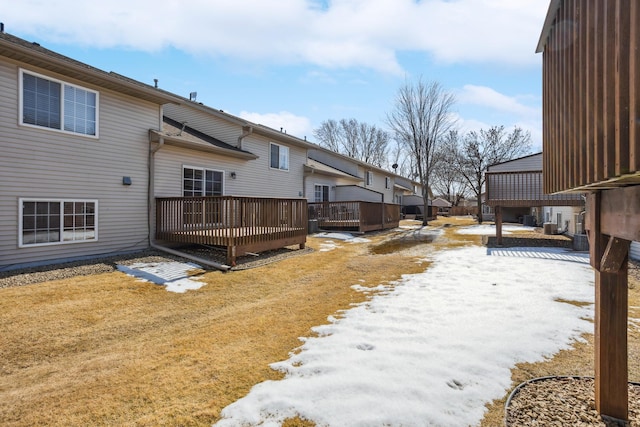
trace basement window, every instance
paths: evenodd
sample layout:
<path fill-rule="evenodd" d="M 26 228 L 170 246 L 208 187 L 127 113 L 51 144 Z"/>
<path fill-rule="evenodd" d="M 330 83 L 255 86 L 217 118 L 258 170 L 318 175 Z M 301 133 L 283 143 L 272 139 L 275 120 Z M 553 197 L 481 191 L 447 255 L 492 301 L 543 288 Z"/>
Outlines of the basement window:
<path fill-rule="evenodd" d="M 42 245 L 75 243 L 90 241 L 97 241 L 97 200 L 54 200 L 32 199 L 19 199 L 19 247 L 37 246 Z"/>

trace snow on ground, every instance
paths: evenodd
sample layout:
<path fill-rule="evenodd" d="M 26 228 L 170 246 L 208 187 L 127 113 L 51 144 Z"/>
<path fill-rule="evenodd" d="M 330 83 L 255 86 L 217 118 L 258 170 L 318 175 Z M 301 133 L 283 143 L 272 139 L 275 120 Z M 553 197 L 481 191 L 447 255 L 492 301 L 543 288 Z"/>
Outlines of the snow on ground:
<path fill-rule="evenodd" d="M 201 269 L 202 267 L 194 263 L 170 262 L 161 262 L 157 263 L 138 263 L 127 266 L 121 265 L 117 265 L 118 270 L 134 277 L 157 284 L 166 286 L 167 291 L 179 293 L 183 293 L 189 290 L 195 290 L 201 288 L 205 284 L 192 277 L 189 276 L 189 272 L 195 269 Z"/>
<path fill-rule="evenodd" d="M 462 228 L 456 231 L 459 234 L 484 235 L 496 235 L 496 229 L 495 225 L 491 224 L 481 224 L 483 225 L 478 225 L 467 227 Z M 511 231 L 533 231 L 536 229 L 533 227 L 518 225 L 503 225 L 502 230 L 502 234 L 505 235 L 512 234 Z"/>
<path fill-rule="evenodd" d="M 312 235 L 313 237 L 320 238 L 333 239 L 331 240 L 327 240 L 321 243 L 319 251 L 322 252 L 330 251 L 336 249 L 341 246 L 333 240 L 344 241 L 351 243 L 363 243 L 370 242 L 368 238 L 356 237 L 349 233 L 329 232 L 323 232 Z"/>
<path fill-rule="evenodd" d="M 587 252 L 583 252 L 567 251 L 566 249 L 549 247 L 540 248 L 524 247 L 513 247 L 509 248 L 487 248 L 487 255 L 508 257 L 552 259 L 559 260 L 576 262 L 586 264 L 590 264 L 589 255 Z"/>
<path fill-rule="evenodd" d="M 301 338 L 303 345 L 286 360 L 271 366 L 287 374 L 283 380 L 263 382 L 253 387 L 248 395 L 225 408 L 216 426 L 277 426 L 287 418 L 299 415 L 321 426 L 475 426 L 483 416 L 485 403 L 503 396 L 511 382 L 510 369 L 520 362 L 536 362 L 570 346 L 583 333 L 592 331 L 593 306 L 579 307 L 556 299 L 594 302 L 593 275 L 589 265 L 546 258 L 497 256 L 487 253 L 486 248 L 475 246 L 436 253 L 431 267 L 423 273 L 405 276 L 394 286 L 381 286 L 382 291 L 367 302 L 344 312 L 339 320 L 331 316 L 328 324 L 313 328 L 318 336 Z M 360 285 L 354 285 L 354 289 L 365 289 Z"/>

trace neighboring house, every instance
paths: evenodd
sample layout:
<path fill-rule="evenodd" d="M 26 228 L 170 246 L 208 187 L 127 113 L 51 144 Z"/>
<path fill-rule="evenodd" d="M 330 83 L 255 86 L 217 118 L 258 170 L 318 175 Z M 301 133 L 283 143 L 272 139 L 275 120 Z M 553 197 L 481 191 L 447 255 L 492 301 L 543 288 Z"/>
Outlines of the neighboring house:
<path fill-rule="evenodd" d="M 305 193 L 309 204 L 309 217 L 322 229 L 331 229 L 363 232 L 394 227 L 398 225 L 400 218 L 400 206 L 396 202 L 399 193 L 395 185 L 397 175 L 355 159 L 331 151 L 322 147 L 315 146 L 307 151 L 308 158 L 305 170 Z"/>
<path fill-rule="evenodd" d="M 401 178 L 393 173 L 358 160 L 339 154 L 315 145 L 308 153 L 309 165 L 307 178 L 305 187 L 308 201 L 315 201 L 315 190 L 309 186 L 316 186 L 313 175 L 313 167 L 321 166 L 339 173 L 326 176 L 325 184 L 330 186 L 330 191 L 336 191 L 328 196 L 330 201 L 337 201 L 358 200 L 397 204 L 397 191 L 395 185 L 395 180 Z"/>
<path fill-rule="evenodd" d="M 448 215 L 450 210 L 452 206 L 451 202 L 450 202 L 443 198 L 439 197 L 438 197 L 432 200 L 432 206 L 436 207 L 438 210 L 438 214 L 444 215 Z"/>
<path fill-rule="evenodd" d="M 558 231 L 574 234 L 578 227 L 576 219 L 584 209 L 584 200 L 580 194 L 571 194 L 549 195 L 543 193 L 542 180 L 543 153 L 537 153 L 490 166 L 486 173 L 486 204 L 495 210 L 496 222 L 517 222 L 532 226 L 540 225 L 544 222 L 558 222 L 557 227 Z M 500 227 L 496 226 L 497 233 L 500 233 Z M 502 236 L 497 236 L 500 243 Z"/>
<path fill-rule="evenodd" d="M 149 247 L 148 209 L 148 129 L 159 129 L 162 121 L 161 105 L 180 101 L 177 97 L 141 83 L 93 68 L 8 34 L 0 32 L 0 85 L 2 92 L 0 114 L 0 149 L 0 269 L 52 262 L 62 259 L 82 258 L 103 254 L 140 250 Z"/>
<path fill-rule="evenodd" d="M 99 70 L 5 33 L 0 33 L 0 80 L 3 89 L 0 146 L 4 152 L 0 162 L 0 269 L 5 269 L 142 250 L 151 246 L 193 243 L 227 247 L 227 257 L 231 264 L 241 254 L 296 244 L 304 247 L 307 223 L 307 202 L 356 201 L 358 205 L 340 209 L 341 216 L 359 221 L 358 231 L 392 227 L 400 220 L 400 204 L 420 196 L 420 185 L 383 169 L 337 154 L 301 139 L 116 74 Z"/>
<path fill-rule="evenodd" d="M 181 105 L 165 105 L 164 116 L 173 122 L 174 129 L 169 131 L 175 133 L 181 124 L 213 140 L 218 141 L 222 149 L 204 154 L 193 146 L 189 147 L 163 147 L 155 153 L 156 170 L 154 194 L 158 197 L 183 195 L 182 169 L 189 166 L 193 169 L 209 170 L 218 175 L 222 184 L 219 191 L 214 195 L 254 196 L 280 198 L 304 198 L 304 181 L 307 150 L 314 145 L 287 134 L 240 118 L 196 102 L 186 100 Z"/>

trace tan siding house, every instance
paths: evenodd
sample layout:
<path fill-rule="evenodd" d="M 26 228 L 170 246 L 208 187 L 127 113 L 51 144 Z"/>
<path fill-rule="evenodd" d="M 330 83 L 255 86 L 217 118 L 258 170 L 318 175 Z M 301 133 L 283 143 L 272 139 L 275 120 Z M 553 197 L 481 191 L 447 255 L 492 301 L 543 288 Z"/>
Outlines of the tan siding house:
<path fill-rule="evenodd" d="M 148 247 L 148 213 L 147 198 L 148 168 L 148 130 L 159 126 L 161 105 L 176 99 L 151 87 L 86 66 L 4 33 L 0 33 L 0 146 L 3 154 L 0 159 L 0 269 L 108 253 L 137 250 Z"/>
<path fill-rule="evenodd" d="M 224 195 L 269 197 L 278 198 L 302 198 L 304 194 L 304 168 L 307 158 L 307 150 L 311 145 L 288 135 L 193 102 L 188 101 L 181 105 L 167 105 L 164 109 L 165 116 L 177 122 L 186 123 L 187 127 L 226 144 L 227 148 L 221 150 L 217 153 L 204 153 L 196 146 L 180 149 L 163 147 L 155 153 L 156 171 L 154 179 L 156 197 L 182 196 L 182 170 L 185 165 L 223 172 Z M 278 164 L 272 164 L 272 154 L 279 152 Z"/>

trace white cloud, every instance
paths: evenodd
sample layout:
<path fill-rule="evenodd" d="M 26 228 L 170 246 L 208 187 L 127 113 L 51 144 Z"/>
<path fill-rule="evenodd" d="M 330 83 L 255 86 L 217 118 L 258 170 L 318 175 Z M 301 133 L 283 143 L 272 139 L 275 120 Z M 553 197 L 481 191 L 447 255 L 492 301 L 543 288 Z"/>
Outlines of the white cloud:
<path fill-rule="evenodd" d="M 494 63 L 528 65 L 540 63 L 540 56 L 533 53 L 547 8 L 540 0 L 434 0 L 417 2 L 413 0 L 337 0 L 320 4 L 303 0 L 259 0 L 236 2 L 225 0 L 118 0 L 107 2 L 94 2 L 24 0 L 3 6 L 3 19 L 8 25 L 7 29 L 39 36 L 50 40 L 72 44 L 101 47 L 122 47 L 147 51 L 157 51 L 170 46 L 198 55 L 276 64 L 309 64 L 329 68 L 365 68 L 396 74 L 403 73 L 396 54 L 403 51 L 423 52 L 447 63 Z"/>
<path fill-rule="evenodd" d="M 482 120 L 465 118 L 466 113 L 458 113 L 457 118 L 458 127 L 462 133 L 487 129 L 495 125 L 504 125 L 508 131 L 516 126 L 531 133 L 532 151 L 537 152 L 542 150 L 542 112 L 539 97 L 527 95 L 512 96 L 501 93 L 490 87 L 472 85 L 468 84 L 456 92 L 456 99 L 463 106 L 473 106 L 483 108 Z M 487 123 L 486 120 L 490 117 L 497 117 L 499 121 L 495 123 Z"/>
<path fill-rule="evenodd" d="M 490 108 L 498 111 L 510 113 L 523 117 L 533 117 L 540 114 L 540 109 L 528 106 L 519 101 L 516 97 L 505 95 L 489 87 L 472 85 L 469 84 L 464 86 L 462 90 L 457 93 L 457 100 L 462 103 L 476 105 Z"/>
<path fill-rule="evenodd" d="M 281 130 L 287 134 L 301 138 L 312 136 L 312 126 L 310 121 L 307 117 L 298 116 L 292 113 L 286 111 L 282 111 L 277 113 L 267 113 L 265 114 L 253 112 L 242 111 L 239 115 L 242 118 L 257 124 L 261 124 L 277 130 Z"/>

